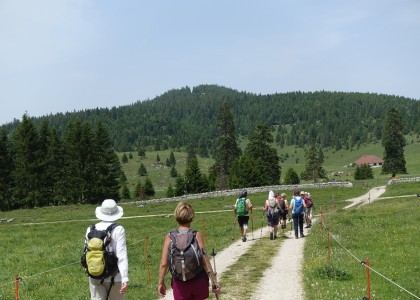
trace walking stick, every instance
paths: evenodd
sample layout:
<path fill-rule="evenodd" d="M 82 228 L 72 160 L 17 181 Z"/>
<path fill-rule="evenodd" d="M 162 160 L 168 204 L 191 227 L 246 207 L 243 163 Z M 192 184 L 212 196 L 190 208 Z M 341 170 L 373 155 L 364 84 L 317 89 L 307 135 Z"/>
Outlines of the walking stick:
<path fill-rule="evenodd" d="M 236 212 L 234 215 L 233 223 L 232 234 L 232 238 L 230 239 L 234 240 L 235 238 L 234 239 L 235 234 L 235 230 L 236 218 Z"/>
<path fill-rule="evenodd" d="M 252 234 L 252 240 L 254 240 L 254 223 L 253 212 L 251 209 L 251 220 Z"/>
<path fill-rule="evenodd" d="M 208 273 L 208 275 L 212 283 L 212 288 L 215 289 L 217 288 L 217 279 L 216 275 L 217 275 L 215 267 L 215 260 L 214 256 L 216 255 L 213 248 L 213 252 L 210 254 L 213 256 L 214 262 L 214 267 L 213 271 L 211 271 L 212 267 L 211 268 L 211 264 L 207 256 L 206 255 L 204 256 L 207 267 Z M 219 295 L 217 294 L 215 294 L 215 296 L 217 300 L 219 299 Z"/>
<path fill-rule="evenodd" d="M 262 220 L 261 225 L 260 236 L 260 240 L 262 237 L 263 224 L 264 218 L 264 211 L 263 209 Z"/>

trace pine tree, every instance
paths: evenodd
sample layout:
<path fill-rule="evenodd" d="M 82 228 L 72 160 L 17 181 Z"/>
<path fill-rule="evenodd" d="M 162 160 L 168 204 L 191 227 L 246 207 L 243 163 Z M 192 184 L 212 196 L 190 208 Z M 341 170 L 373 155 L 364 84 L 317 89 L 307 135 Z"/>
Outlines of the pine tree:
<path fill-rule="evenodd" d="M 206 187 L 203 181 L 202 174 L 198 164 L 197 156 L 192 148 L 190 148 L 187 159 L 186 164 L 186 168 L 184 178 L 185 176 L 185 189 L 187 193 L 198 193 L 206 191 Z"/>
<path fill-rule="evenodd" d="M 260 173 L 256 174 L 257 184 L 256 186 L 278 184 L 280 179 L 281 169 L 279 163 L 280 159 L 275 148 L 271 147 L 271 145 L 274 141 L 271 133 L 267 125 L 258 125 L 255 130 L 253 134 L 249 137 L 249 142 L 245 150 L 244 155 L 255 161 L 258 160 L 261 162 L 259 167 Z"/>
<path fill-rule="evenodd" d="M 225 189 L 229 187 L 229 182 L 228 178 L 233 161 L 241 155 L 241 150 L 237 143 L 234 123 L 233 120 L 233 116 L 227 103 L 224 103 L 220 109 L 217 120 L 217 135 L 215 155 L 215 166 L 212 168 L 217 181 L 216 186 L 220 189 Z"/>
<path fill-rule="evenodd" d="M 175 167 L 173 166 L 172 165 L 170 172 L 170 176 L 174 178 L 178 176 L 178 173 Z"/>
<path fill-rule="evenodd" d="M 138 170 L 138 175 L 141 176 L 147 176 L 148 174 L 147 170 L 144 165 L 145 164 L 141 163 Z"/>
<path fill-rule="evenodd" d="M 391 173 L 394 178 L 396 174 L 405 174 L 407 173 L 405 157 L 404 156 L 404 148 L 406 144 L 406 141 L 404 137 L 403 132 L 404 127 L 400 113 L 394 108 L 391 108 L 388 112 L 383 130 L 382 143 L 384 150 L 384 162 L 382 166 L 382 174 L 389 174 Z"/>
<path fill-rule="evenodd" d="M 176 165 L 176 161 L 175 156 L 173 152 L 173 151 L 170 152 L 169 161 L 169 166 L 174 166 Z"/>
<path fill-rule="evenodd" d="M 300 182 L 299 176 L 293 168 L 289 168 L 286 173 L 285 176 L 284 180 L 284 184 L 287 185 L 299 184 Z"/>
<path fill-rule="evenodd" d="M 157 154 L 156 159 L 156 163 L 159 164 L 161 160 L 159 154 Z"/>
<path fill-rule="evenodd" d="M 154 196 L 155 195 L 155 191 L 152 183 L 149 177 L 146 177 L 144 187 L 144 191 L 145 195 L 146 195 L 150 197 L 150 196 Z"/>
<path fill-rule="evenodd" d="M 175 191 L 174 192 L 175 196 L 180 196 L 184 195 L 186 190 L 185 185 L 185 181 L 183 177 L 182 176 L 178 176 L 176 179 Z"/>
<path fill-rule="evenodd" d="M 175 192 L 173 188 L 171 183 L 170 182 L 168 188 L 166 192 L 166 197 L 171 198 L 175 196 Z"/>
<path fill-rule="evenodd" d="M 2 128 L 0 128 L 0 210 L 2 211 L 10 209 L 13 207 L 12 194 L 12 181 L 11 174 L 13 166 L 12 165 L 12 161 L 10 147 L 9 142 L 7 136 L 7 132 Z"/>
<path fill-rule="evenodd" d="M 121 162 L 125 164 L 126 163 L 128 163 L 128 158 L 126 154 L 127 153 L 123 153 L 121 160 Z"/>
<path fill-rule="evenodd" d="M 126 183 L 124 183 L 122 184 L 121 195 L 121 199 L 123 199 L 127 200 L 131 199 L 130 195 L 130 191 Z"/>
<path fill-rule="evenodd" d="M 306 168 L 304 172 L 302 173 L 301 178 L 308 180 L 312 180 L 317 183 L 320 178 L 326 178 L 326 173 L 322 166 L 324 159 L 322 149 L 318 148 L 315 142 L 312 142 L 309 147 L 309 148 L 305 150 Z"/>
<path fill-rule="evenodd" d="M 356 180 L 360 180 L 373 179 L 374 177 L 372 168 L 367 164 L 363 164 L 359 166 L 357 166 L 357 167 L 354 174 L 354 179 Z"/>
<path fill-rule="evenodd" d="M 13 136 L 13 155 L 14 169 L 12 173 L 14 184 L 14 197 L 15 201 L 14 205 L 19 208 L 24 207 L 32 208 L 39 205 L 41 200 L 40 187 L 38 172 L 40 167 L 39 163 L 40 159 L 39 133 L 27 114 L 25 114 L 22 119 Z"/>

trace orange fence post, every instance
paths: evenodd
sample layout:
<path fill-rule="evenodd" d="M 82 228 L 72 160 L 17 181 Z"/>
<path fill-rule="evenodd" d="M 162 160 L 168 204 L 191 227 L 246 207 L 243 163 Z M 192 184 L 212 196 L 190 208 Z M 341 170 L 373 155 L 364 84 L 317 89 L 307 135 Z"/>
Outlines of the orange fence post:
<path fill-rule="evenodd" d="M 206 226 L 204 217 L 202 217 L 202 221 L 203 233 L 206 246 L 207 245 L 208 245 L 207 235 L 206 230 Z"/>
<path fill-rule="evenodd" d="M 21 277 L 20 279 L 16 274 L 15 279 L 15 299 L 18 300 L 19 300 L 19 281 L 21 281 Z"/>
<path fill-rule="evenodd" d="M 330 234 L 329 227 L 327 227 L 328 235 L 328 263 L 331 264 L 331 259 L 330 255 L 331 257 L 330 252 L 331 252 L 330 247 Z"/>
<path fill-rule="evenodd" d="M 367 299 L 370 300 L 371 298 L 371 287 L 370 276 L 369 259 L 367 258 L 365 263 L 366 267 L 366 271 L 367 285 Z"/>
<path fill-rule="evenodd" d="M 148 277 L 148 281 L 150 281 L 151 280 L 150 267 L 149 257 L 147 241 L 148 239 L 148 237 L 145 237 L 144 240 L 145 251 L 146 261 Z"/>

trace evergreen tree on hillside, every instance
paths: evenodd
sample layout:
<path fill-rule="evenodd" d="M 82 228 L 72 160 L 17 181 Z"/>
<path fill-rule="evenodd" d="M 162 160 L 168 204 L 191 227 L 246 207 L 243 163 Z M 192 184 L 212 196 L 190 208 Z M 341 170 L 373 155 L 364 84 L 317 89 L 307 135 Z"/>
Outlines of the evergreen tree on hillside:
<path fill-rule="evenodd" d="M 128 163 L 128 158 L 126 154 L 127 153 L 123 153 L 122 157 L 121 158 L 121 162 L 124 163 Z"/>
<path fill-rule="evenodd" d="M 362 164 L 361 166 L 357 166 L 357 167 L 354 174 L 354 179 L 356 180 L 360 180 L 373 179 L 374 177 L 372 168 L 367 164 Z"/>
<path fill-rule="evenodd" d="M 320 178 L 326 178 L 326 173 L 322 166 L 324 159 L 323 153 L 321 147 L 318 148 L 315 142 L 312 142 L 309 147 L 309 148 L 305 150 L 306 166 L 305 172 L 303 172 L 301 178 L 308 180 L 312 180 L 317 183 Z"/>
<path fill-rule="evenodd" d="M 91 203 L 100 203 L 105 199 L 111 198 L 116 200 L 119 199 L 119 194 L 120 184 L 119 179 L 122 171 L 120 162 L 112 146 L 108 132 L 100 121 L 95 129 L 93 156 L 96 164 L 95 167 L 96 168 L 95 193 L 94 197 L 91 199 Z"/>
<path fill-rule="evenodd" d="M 11 191 L 12 183 L 11 173 L 13 168 L 10 148 L 7 136 L 6 130 L 0 128 L 0 210 L 4 211 L 10 209 L 13 204 L 12 199 Z"/>
<path fill-rule="evenodd" d="M 233 161 L 241 155 L 241 150 L 237 143 L 234 123 L 233 120 L 233 116 L 227 103 L 225 102 L 221 107 L 217 119 L 217 135 L 215 155 L 215 163 L 212 169 L 215 175 L 216 181 L 216 187 L 223 190 L 229 188 L 229 183 L 228 178 Z"/>
<path fill-rule="evenodd" d="M 138 170 L 138 175 L 141 176 L 147 176 L 148 174 L 147 170 L 143 163 L 141 163 Z"/>
<path fill-rule="evenodd" d="M 388 112 L 385 122 L 382 139 L 382 144 L 384 148 L 384 162 L 382 166 L 382 174 L 392 174 L 393 177 L 397 174 L 403 174 L 407 173 L 405 157 L 404 156 L 404 148 L 406 144 L 406 141 L 404 137 L 403 132 L 404 127 L 400 113 L 394 108 L 391 108 Z"/>
<path fill-rule="evenodd" d="M 250 137 L 249 142 L 243 154 L 253 160 L 260 160 L 261 167 L 259 168 L 261 173 L 258 176 L 258 186 L 275 184 L 279 184 L 280 176 L 281 172 L 281 168 L 279 164 L 280 159 L 277 153 L 277 150 L 270 145 L 274 142 L 273 137 L 268 126 L 266 125 L 258 125 L 253 133 Z"/>
<path fill-rule="evenodd" d="M 299 176 L 293 168 L 289 168 L 286 173 L 284 179 L 284 184 L 287 185 L 299 184 L 300 182 Z"/>
<path fill-rule="evenodd" d="M 207 191 L 206 183 L 203 179 L 202 173 L 199 167 L 197 157 L 191 146 L 190 148 L 186 162 L 185 179 L 185 189 L 187 193 L 199 193 Z"/>
<path fill-rule="evenodd" d="M 144 193 L 148 196 L 150 197 L 155 195 L 155 191 L 152 182 L 149 177 L 146 177 L 144 187 Z"/>
<path fill-rule="evenodd" d="M 14 201 L 13 206 L 18 208 L 23 207 L 32 208 L 39 205 L 42 200 L 41 197 L 39 176 L 40 164 L 39 166 L 40 158 L 39 133 L 27 114 L 25 114 L 19 126 L 17 127 L 13 137 L 13 155 L 14 169 L 12 173 L 14 184 Z"/>

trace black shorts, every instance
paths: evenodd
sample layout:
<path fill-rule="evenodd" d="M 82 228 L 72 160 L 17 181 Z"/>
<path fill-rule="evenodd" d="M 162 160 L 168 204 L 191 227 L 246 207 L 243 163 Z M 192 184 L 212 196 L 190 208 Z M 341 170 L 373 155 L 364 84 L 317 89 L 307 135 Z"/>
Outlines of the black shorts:
<path fill-rule="evenodd" d="M 243 227 L 244 225 L 248 225 L 249 216 L 247 215 L 243 215 L 245 216 L 238 216 L 238 222 L 240 227 Z"/>

